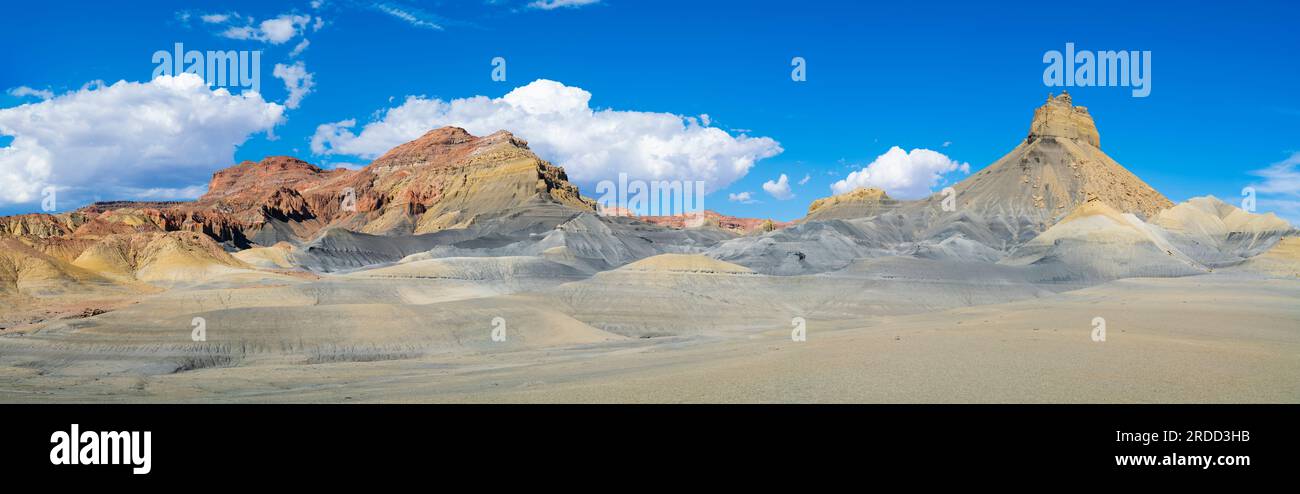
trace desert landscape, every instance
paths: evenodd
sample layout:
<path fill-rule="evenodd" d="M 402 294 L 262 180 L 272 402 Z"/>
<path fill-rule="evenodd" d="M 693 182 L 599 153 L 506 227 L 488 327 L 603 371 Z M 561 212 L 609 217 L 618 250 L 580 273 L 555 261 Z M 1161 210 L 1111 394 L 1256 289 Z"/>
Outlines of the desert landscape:
<path fill-rule="evenodd" d="M 325 169 L 292 157 L 275 156 L 217 171 L 202 198 L 192 202 L 100 202 L 71 212 L 0 217 L 0 403 L 168 402 L 538 402 L 1235 403 L 1296 403 L 1300 389 L 1300 231 L 1274 214 L 1256 214 L 1209 195 L 1176 204 L 1106 154 L 1092 115 L 1064 94 L 1050 96 L 1033 113 L 1026 137 L 999 160 L 941 193 L 918 200 L 895 200 L 880 189 L 864 188 L 811 202 L 806 217 L 791 223 L 704 213 L 646 218 L 611 213 L 570 183 L 562 165 L 543 160 L 508 129 L 479 137 L 455 126 L 434 129 L 355 170 Z"/>

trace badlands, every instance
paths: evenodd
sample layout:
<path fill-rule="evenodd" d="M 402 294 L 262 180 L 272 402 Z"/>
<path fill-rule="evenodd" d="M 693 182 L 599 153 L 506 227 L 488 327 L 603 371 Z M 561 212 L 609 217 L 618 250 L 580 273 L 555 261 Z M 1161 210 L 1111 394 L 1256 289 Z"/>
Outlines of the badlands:
<path fill-rule="evenodd" d="M 1208 196 L 1175 204 L 1105 154 L 1091 114 L 1061 94 L 1035 110 L 1027 136 L 1009 154 L 954 186 L 955 202 L 946 208 L 943 193 L 913 201 L 892 199 L 881 189 L 861 189 L 813 202 L 805 219 L 784 223 L 703 213 L 689 218 L 608 216 L 571 184 L 562 168 L 538 158 L 523 140 L 505 131 L 478 137 L 454 127 L 436 129 L 388 152 L 360 170 L 327 170 L 291 157 L 272 157 L 217 171 L 206 194 L 194 202 L 101 202 L 72 212 L 0 218 L 0 402 L 943 402 L 1055 403 L 1070 402 L 1300 402 L 1300 232 L 1273 214 L 1255 214 Z"/>

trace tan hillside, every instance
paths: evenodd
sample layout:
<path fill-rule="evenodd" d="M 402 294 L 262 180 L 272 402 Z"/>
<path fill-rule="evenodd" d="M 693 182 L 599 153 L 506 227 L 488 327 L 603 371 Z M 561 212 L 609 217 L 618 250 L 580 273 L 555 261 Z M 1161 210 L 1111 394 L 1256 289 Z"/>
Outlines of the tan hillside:
<path fill-rule="evenodd" d="M 477 219 L 527 205 L 534 201 L 552 202 L 587 212 L 595 211 L 594 204 L 581 197 L 577 188 L 568 182 L 564 170 L 539 158 L 528 149 L 526 142 L 504 131 L 478 138 L 459 128 L 443 127 L 391 150 L 346 181 L 358 184 L 359 208 L 365 215 L 365 223 L 358 231 L 374 234 L 401 233 L 426 233 L 473 224 Z M 337 180 L 328 186 L 338 187 Z"/>
<path fill-rule="evenodd" d="M 25 236 L 43 238 L 56 237 L 69 235 L 92 217 L 88 215 L 74 212 L 54 215 L 37 213 L 4 217 L 0 217 L 0 237 L 8 236 L 17 237 Z"/>
<path fill-rule="evenodd" d="M 281 242 L 269 247 L 256 247 L 240 251 L 232 254 L 236 259 L 255 267 L 265 269 L 292 269 L 298 266 L 295 261 L 294 246 L 286 242 Z"/>
<path fill-rule="evenodd" d="M 32 296 L 46 296 L 90 288 L 97 284 L 110 284 L 109 280 L 90 271 L 73 265 L 63 260 L 45 254 L 15 239 L 0 237 L 0 297 L 21 295 Z"/>
<path fill-rule="evenodd" d="M 1300 277 L 1300 237 L 1288 237 L 1281 240 L 1270 249 L 1262 254 L 1249 259 L 1240 265 L 1240 269 L 1276 276 L 1293 278 Z"/>
<path fill-rule="evenodd" d="M 1161 212 L 1150 221 L 1170 231 L 1216 236 L 1236 233 L 1279 231 L 1291 230 L 1291 225 L 1285 220 L 1272 213 L 1256 214 L 1245 211 L 1211 196 L 1206 196 L 1191 199 Z"/>
<path fill-rule="evenodd" d="M 163 285 L 202 281 L 213 276 L 251 268 L 246 264 L 233 257 L 205 235 L 187 232 L 170 232 L 109 236 L 87 249 L 72 264 L 78 267 L 120 281 L 135 280 Z"/>
<path fill-rule="evenodd" d="M 872 187 L 856 189 L 846 193 L 816 200 L 810 205 L 805 220 L 823 220 L 867 217 L 876 215 L 897 205 L 897 201 L 892 200 L 882 189 Z"/>

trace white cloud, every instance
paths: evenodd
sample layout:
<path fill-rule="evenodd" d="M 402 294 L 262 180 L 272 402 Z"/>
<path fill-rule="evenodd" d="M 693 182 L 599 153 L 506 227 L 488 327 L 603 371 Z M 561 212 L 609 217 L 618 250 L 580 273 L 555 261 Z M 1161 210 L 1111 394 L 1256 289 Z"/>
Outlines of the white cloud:
<path fill-rule="evenodd" d="M 1275 210 L 1278 215 L 1284 217 L 1294 225 L 1300 225 L 1300 191 L 1300 152 L 1295 152 L 1286 159 L 1259 170 L 1255 170 L 1250 173 L 1263 179 L 1264 181 L 1250 184 L 1261 197 L 1257 201 L 1258 206 Z"/>
<path fill-rule="evenodd" d="M 274 44 L 281 44 L 293 38 L 306 27 L 307 23 L 311 20 L 311 16 L 299 15 L 283 15 L 276 18 L 262 21 L 260 25 L 260 29 L 266 40 Z"/>
<path fill-rule="evenodd" d="M 379 120 L 366 124 L 359 133 L 354 133 L 355 119 L 320 125 L 312 139 L 312 151 L 318 154 L 339 154 L 373 158 L 394 147 L 419 137 L 431 129 L 449 125 L 461 127 L 479 136 L 505 129 L 529 141 L 531 148 L 540 156 L 564 167 L 571 179 L 589 186 L 601 180 L 615 180 L 621 171 L 633 179 L 703 180 L 709 193 L 723 188 L 746 174 L 756 161 L 779 154 L 782 150 L 775 140 L 764 137 L 733 136 L 718 128 L 701 126 L 682 116 L 668 113 L 591 109 L 589 91 L 548 80 L 538 80 L 498 98 L 480 96 L 449 100 L 409 97 L 399 106 L 386 110 Z"/>
<path fill-rule="evenodd" d="M 747 191 L 737 193 L 728 193 L 728 200 L 733 202 L 737 202 L 745 204 L 751 204 L 759 202 L 754 200 L 751 193 Z"/>
<path fill-rule="evenodd" d="M 845 179 L 835 182 L 831 187 L 834 194 L 840 194 L 864 187 L 879 187 L 895 198 L 904 199 L 913 199 L 923 197 L 931 193 L 931 188 L 938 184 L 945 174 L 958 171 L 969 173 L 969 164 L 956 162 L 941 153 L 926 149 L 915 149 L 906 153 L 899 146 L 894 146 L 865 167 L 850 173 Z"/>
<path fill-rule="evenodd" d="M 295 46 L 289 54 L 290 58 L 295 58 L 308 48 L 311 42 L 305 38 Z"/>
<path fill-rule="evenodd" d="M 781 174 L 775 182 L 770 180 L 761 185 L 763 190 L 773 197 L 779 200 L 787 200 L 794 197 L 790 187 L 788 178 L 786 174 Z"/>
<path fill-rule="evenodd" d="M 445 29 L 429 15 L 421 12 L 415 9 L 398 7 L 393 5 L 383 3 L 374 5 L 375 9 L 404 21 L 416 27 L 438 30 Z"/>
<path fill-rule="evenodd" d="M 567 7 L 574 8 L 598 3 L 601 0 L 536 0 L 527 5 L 531 8 L 545 10 L 550 10 Z"/>
<path fill-rule="evenodd" d="M 246 40 L 255 39 L 258 34 L 257 29 L 251 26 L 240 26 L 236 27 L 230 27 L 220 33 L 220 36 L 233 39 Z"/>
<path fill-rule="evenodd" d="M 1300 152 L 1296 152 L 1289 157 L 1264 169 L 1252 171 L 1251 174 L 1262 177 L 1264 181 L 1252 185 L 1258 193 L 1269 194 L 1283 194 L 1300 197 Z"/>
<path fill-rule="evenodd" d="M 61 204 L 68 204 L 71 199 L 100 197 L 104 199 L 135 198 L 192 197 L 214 170 L 232 163 L 234 150 L 252 134 L 271 131 L 283 119 L 283 106 L 266 102 L 256 93 L 233 95 L 224 88 L 212 90 L 195 74 L 162 76 L 145 83 L 120 81 L 110 86 L 94 85 L 38 103 L 0 109 L 0 134 L 13 136 L 13 141 L 0 152 L 0 204 L 22 204 L 37 201 L 44 186 L 55 186 Z"/>
<path fill-rule="evenodd" d="M 273 76 L 284 81 L 286 89 L 289 93 L 284 106 L 290 109 L 298 108 L 302 99 L 311 92 L 314 86 L 313 74 L 307 71 L 303 62 L 299 61 L 292 65 L 276 64 L 273 70 Z"/>
<path fill-rule="evenodd" d="M 17 97 L 27 97 L 29 96 L 38 98 L 42 100 L 47 100 L 54 97 L 54 93 L 47 89 L 36 89 L 26 86 L 19 86 L 6 91 L 11 95 Z"/>
<path fill-rule="evenodd" d="M 798 185 L 804 185 L 808 183 L 811 179 L 811 175 L 806 173 L 805 177 L 798 181 Z"/>
<path fill-rule="evenodd" d="M 307 26 L 312 20 L 312 16 L 295 14 L 283 14 L 274 18 L 265 20 L 253 25 L 253 19 L 248 18 L 246 24 L 229 26 L 218 35 L 228 38 L 243 40 L 253 40 L 265 42 L 277 45 L 287 42 L 304 32 Z M 204 21 L 216 24 L 223 24 L 231 20 L 239 20 L 238 16 L 226 16 L 222 14 L 209 14 L 203 16 Z M 210 16 L 214 21 L 209 21 Z"/>
<path fill-rule="evenodd" d="M 203 22 L 213 24 L 222 24 L 228 21 L 232 18 L 232 14 L 205 14 L 200 17 Z"/>

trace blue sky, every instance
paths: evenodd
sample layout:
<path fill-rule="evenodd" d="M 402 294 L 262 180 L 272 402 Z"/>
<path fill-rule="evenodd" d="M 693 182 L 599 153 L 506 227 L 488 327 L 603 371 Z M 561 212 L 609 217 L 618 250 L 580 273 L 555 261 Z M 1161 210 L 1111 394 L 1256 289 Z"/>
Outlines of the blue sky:
<path fill-rule="evenodd" d="M 769 138 L 781 151 L 718 179 L 705 206 L 727 214 L 794 219 L 802 216 L 811 201 L 831 194 L 831 185 L 895 147 L 930 149 L 977 172 L 1013 148 L 1025 136 L 1033 109 L 1053 90 L 1043 84 L 1043 54 L 1072 42 L 1082 50 L 1149 50 L 1152 54 L 1152 94 L 1136 99 L 1123 87 L 1069 87 L 1077 104 L 1088 106 L 1100 129 L 1103 150 L 1175 201 L 1209 193 L 1236 203 L 1244 186 L 1261 186 L 1260 207 L 1300 220 L 1295 152 L 1300 151 L 1300 64 L 1295 63 L 1300 9 L 1292 2 L 1193 3 L 1171 8 L 1140 2 L 1094 2 L 1070 7 L 1000 1 L 995 8 L 964 2 L 889 2 L 878 6 L 855 2 L 699 2 L 607 0 L 547 9 L 526 1 L 376 2 L 326 0 L 322 2 L 132 2 L 128 8 L 97 2 L 14 3 L 0 20 L 0 92 L 0 131 L 7 121 L 35 136 L 47 115 L 19 105 L 51 104 L 50 112 L 68 112 L 63 125 L 89 122 L 74 135 L 99 144 L 87 158 L 42 142 L 33 156 L 54 161 L 52 181 L 76 182 L 62 195 L 59 210 L 154 187 L 168 190 L 152 197 L 192 196 L 216 168 L 273 154 L 291 154 L 325 166 L 368 163 L 362 142 L 333 141 L 334 153 L 311 146 L 319 126 L 354 119 L 356 133 L 414 95 L 424 102 L 483 96 L 496 99 L 541 78 L 590 93 L 591 108 L 708 117 L 708 126 L 725 132 L 732 148 L 721 157 L 774 154 L 763 142 L 734 140 Z M 110 110 L 94 113 L 95 100 L 56 107 L 52 103 L 92 81 L 148 83 L 155 68 L 150 56 L 179 42 L 194 50 L 261 50 L 261 97 L 282 105 L 290 95 L 272 67 L 300 64 L 313 83 L 296 108 L 284 108 L 274 123 L 252 106 L 219 123 L 191 119 L 172 141 L 174 148 L 195 142 L 185 131 L 203 135 L 203 125 L 223 125 L 210 149 L 187 157 L 185 149 L 142 151 L 133 127 L 158 136 L 169 133 L 138 124 L 153 92 L 126 93 L 109 100 L 133 116 L 115 130 Z M 0 203 L 2 214 L 40 211 L 40 199 L 12 194 Z M 617 170 L 617 158 L 574 166 L 585 172 L 578 182 L 589 196 L 595 171 Z M 526 136 L 545 157 L 565 166 L 566 153 L 545 137 Z M 793 197 L 782 200 L 764 191 L 763 184 L 786 173 Z M 258 31 L 263 20 L 306 18 L 284 33 Z M 791 58 L 807 60 L 807 81 L 791 81 Z M 507 60 L 506 82 L 491 80 L 493 57 Z M 967 176 L 955 170 L 933 183 L 934 191 Z M 184 102 L 184 115 L 202 113 L 207 99 Z M 728 194 L 750 193 L 750 203 L 728 201 Z M 202 15 L 226 14 L 224 22 L 205 22 Z M 6 188 L 30 176 L 15 172 Z M 0 138 L 0 146 L 15 146 L 13 135 Z M 23 167 L 13 155 L 0 166 Z M 1273 166 L 1268 178 L 1254 174 Z M 155 153 L 133 161 L 135 152 Z"/>

